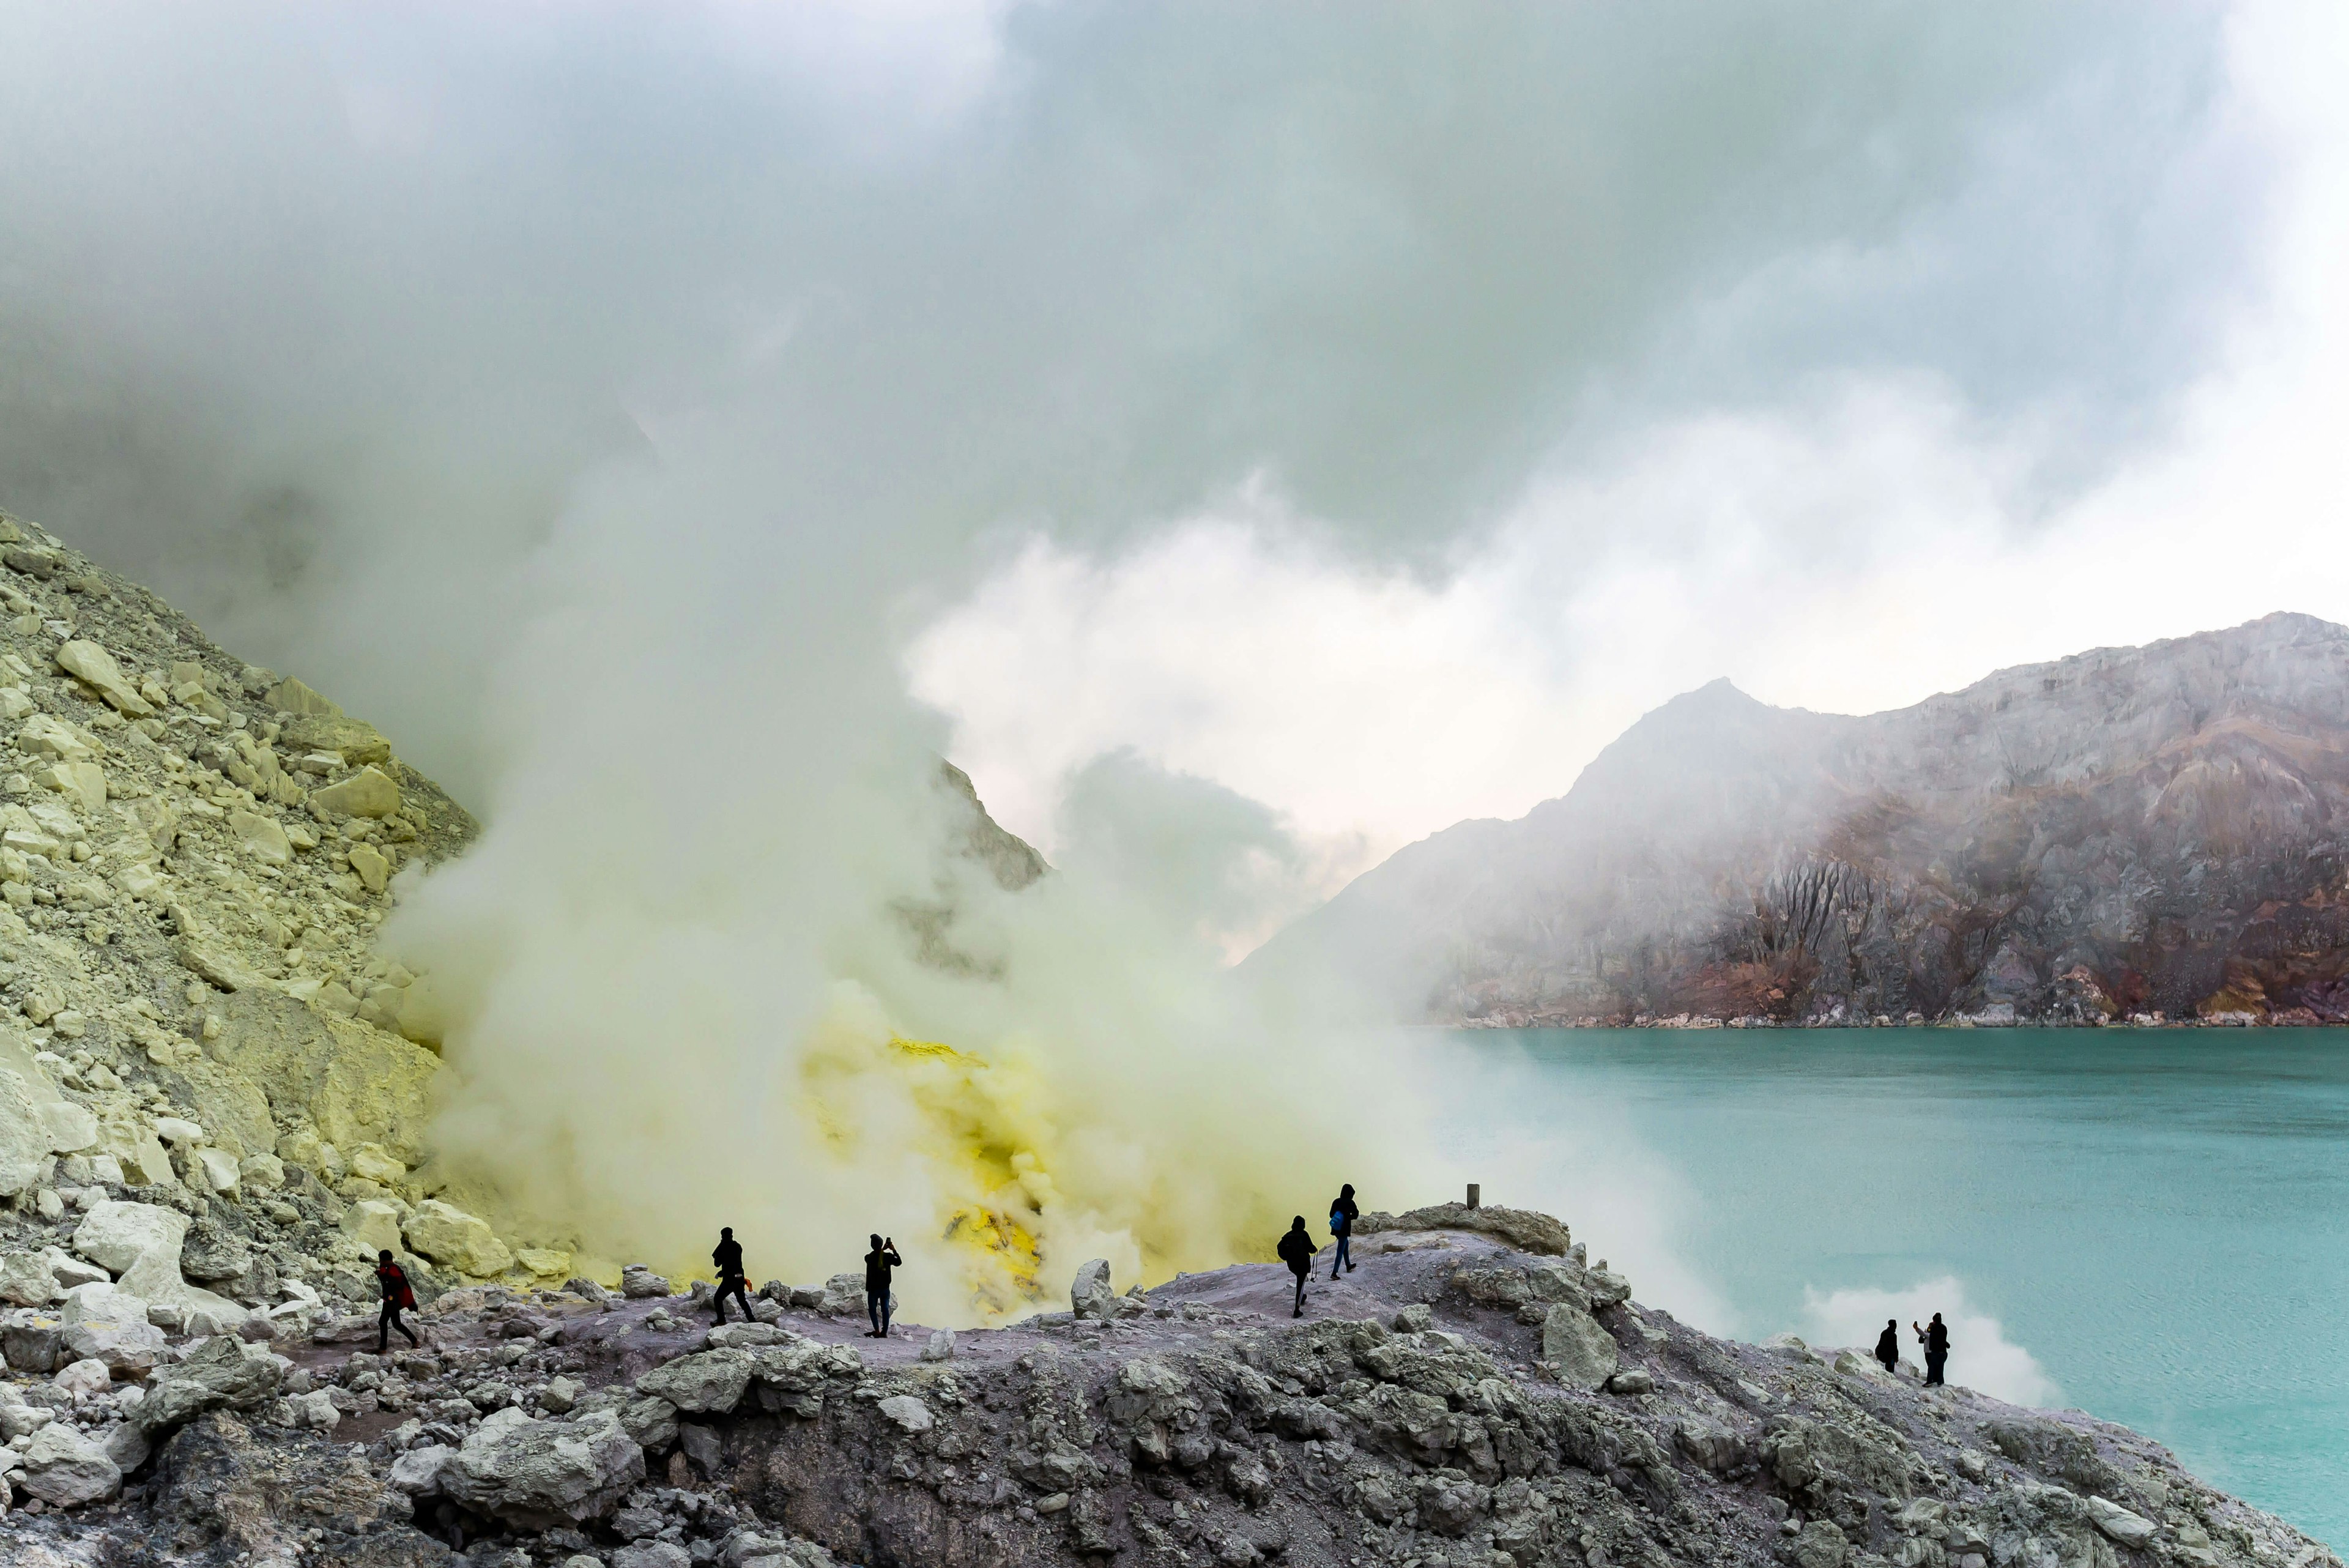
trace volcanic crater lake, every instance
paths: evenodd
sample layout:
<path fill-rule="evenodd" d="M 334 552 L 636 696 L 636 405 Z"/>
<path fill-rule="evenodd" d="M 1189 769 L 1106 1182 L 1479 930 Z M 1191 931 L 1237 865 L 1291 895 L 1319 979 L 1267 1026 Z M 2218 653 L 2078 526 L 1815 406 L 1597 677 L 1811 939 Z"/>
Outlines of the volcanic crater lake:
<path fill-rule="evenodd" d="M 1703 1327 L 1754 1339 L 1790 1330 L 1816 1344 L 1868 1344 L 1888 1315 L 1910 1318 L 1959 1304 L 1951 1379 L 2039 1404 L 2076 1407 L 2154 1435 L 2206 1480 L 2337 1544 L 2349 1543 L 2349 1032 L 2316 1030 L 1883 1030 L 1475 1032 L 1441 1037 L 1453 1097 L 1437 1110 L 1447 1151 L 1485 1176 L 1486 1201 L 1556 1204 L 1594 1251 L 1630 1272 L 1639 1296 Z"/>

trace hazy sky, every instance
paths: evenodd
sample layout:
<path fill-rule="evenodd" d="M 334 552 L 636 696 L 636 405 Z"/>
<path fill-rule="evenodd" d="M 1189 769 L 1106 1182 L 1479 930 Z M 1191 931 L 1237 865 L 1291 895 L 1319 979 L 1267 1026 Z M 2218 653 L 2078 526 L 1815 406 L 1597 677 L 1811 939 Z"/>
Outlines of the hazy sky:
<path fill-rule="evenodd" d="M 512 770 L 517 681 L 513 628 L 594 599 L 616 637 L 688 641 L 719 659 L 768 618 L 821 627 L 778 680 L 886 662 L 1009 823 L 1054 848 L 1163 809 L 1231 855 L 1262 923 L 1378 853 L 1467 815 L 1513 815 L 1556 793 L 1639 711 L 1720 674 L 1771 701 L 1856 711 L 1905 702 L 2006 664 L 2300 609 L 2349 620 L 2343 505 L 2344 15 L 2328 5 L 59 5 L 0 4 L 0 505 L 43 520 L 192 609 L 225 641 L 327 685 L 478 800 Z M 580 594 L 612 529 L 659 593 Z"/>

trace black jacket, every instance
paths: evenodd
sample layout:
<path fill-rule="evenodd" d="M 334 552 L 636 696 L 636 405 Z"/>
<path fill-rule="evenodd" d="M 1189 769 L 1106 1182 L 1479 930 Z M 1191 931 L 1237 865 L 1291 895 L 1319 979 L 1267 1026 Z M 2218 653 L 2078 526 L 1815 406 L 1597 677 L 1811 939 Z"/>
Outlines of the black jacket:
<path fill-rule="evenodd" d="M 1282 1236 L 1277 1249 L 1277 1255 L 1288 1263 L 1292 1272 L 1302 1274 L 1310 1271 L 1313 1257 L 1318 1248 L 1310 1235 L 1303 1230 L 1292 1229 Z"/>
<path fill-rule="evenodd" d="M 1936 1322 L 1927 1325 L 1923 1337 L 1924 1347 L 1929 1355 L 1946 1355 L 1949 1350 L 1949 1334 L 1945 1324 Z"/>
<path fill-rule="evenodd" d="M 867 1252 L 865 1256 L 865 1286 L 868 1293 L 885 1293 L 890 1289 L 892 1267 L 902 1265 L 902 1259 L 893 1246 Z"/>
<path fill-rule="evenodd" d="M 1354 1223 L 1360 1217 L 1359 1205 L 1350 1197 L 1340 1197 L 1333 1201 L 1331 1208 L 1333 1235 L 1350 1236 Z"/>
<path fill-rule="evenodd" d="M 1875 1349 L 1875 1358 L 1889 1366 L 1897 1363 L 1899 1348 L 1896 1330 L 1889 1326 L 1880 1335 Z"/>
<path fill-rule="evenodd" d="M 743 1277 L 742 1250 L 739 1242 L 730 1238 L 722 1241 L 711 1253 L 720 1282 L 739 1280 Z"/>

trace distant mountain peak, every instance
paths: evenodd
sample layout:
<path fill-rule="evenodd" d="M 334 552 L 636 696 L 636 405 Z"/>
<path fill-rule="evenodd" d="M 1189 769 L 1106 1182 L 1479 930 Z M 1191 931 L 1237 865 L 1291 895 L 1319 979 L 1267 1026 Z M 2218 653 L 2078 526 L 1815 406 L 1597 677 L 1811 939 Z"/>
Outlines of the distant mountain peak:
<path fill-rule="evenodd" d="M 1600 752 L 1567 794 L 1475 835 L 1441 834 L 1398 854 L 1260 950 L 1263 967 L 1310 961 L 1392 998 L 1407 1013 L 1443 1020 L 1632 1021 L 1643 1015 L 1776 1021 L 1967 1016 L 2088 1022 L 2137 1013 L 2349 1022 L 2349 874 L 2342 846 L 2349 818 L 2349 628 L 2282 611 L 2233 628 L 2010 669 L 1904 708 L 1857 717 L 1768 706 L 1721 678 L 1661 703 Z"/>

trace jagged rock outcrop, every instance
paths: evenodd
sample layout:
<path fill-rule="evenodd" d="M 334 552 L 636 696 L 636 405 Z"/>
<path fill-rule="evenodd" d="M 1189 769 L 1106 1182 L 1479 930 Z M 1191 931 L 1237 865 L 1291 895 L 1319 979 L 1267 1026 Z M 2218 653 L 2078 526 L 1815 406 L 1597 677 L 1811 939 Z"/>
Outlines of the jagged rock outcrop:
<path fill-rule="evenodd" d="M 1249 959 L 1256 972 L 1310 971 L 1430 1020 L 1506 1024 L 1687 1021 L 1767 1023 L 2202 1021 L 2304 1023 L 2349 1022 L 2349 903 L 2340 825 L 2349 820 L 2349 629 L 2304 616 L 2279 615 L 2229 630 L 2017 668 L 1900 711 L 1854 718 L 1767 708 L 1719 681 L 1650 713 L 1595 759 L 1569 792 L 1515 822 L 1466 822 L 1398 853 Z"/>
<path fill-rule="evenodd" d="M 1256 1264 L 1191 1275 L 1133 1296 L 1106 1322 L 1061 1313 L 957 1337 L 951 1361 L 926 1360 L 921 1329 L 877 1343 L 816 1310 L 817 1290 L 762 1286 L 757 1323 L 711 1330 L 671 1317 L 674 1302 L 585 1290 L 450 1292 L 423 1315 L 430 1345 L 379 1359 L 326 1329 L 294 1354 L 285 1398 L 264 1409 L 202 1413 L 160 1446 L 114 1513 L 0 1522 L 0 1542 L 26 1549 L 81 1536 L 122 1562 L 169 1552 L 199 1563 L 290 1549 L 352 1568 L 478 1561 L 665 1565 L 1050 1568 L 1115 1562 L 1578 1568 L 1599 1564 L 1982 1568 L 1998 1564 L 2334 1565 L 2327 1548 L 2186 1476 L 2157 1444 L 2075 1412 L 2031 1412 L 1786 1338 L 1762 1348 L 1711 1338 L 1629 1298 L 1628 1285 L 1573 1248 L 1532 1253 L 1452 1220 L 1452 1206 L 1399 1215 L 1356 1241 L 1357 1271 L 1314 1285 L 1305 1321 L 1289 1319 L 1287 1271 Z M 108 1479 L 92 1444 L 58 1440 L 61 1480 L 98 1487 Z M 313 1435 L 305 1400 L 335 1412 L 339 1453 Z M 222 1372 L 239 1352 L 217 1341 L 201 1359 Z"/>

